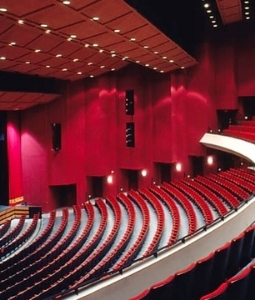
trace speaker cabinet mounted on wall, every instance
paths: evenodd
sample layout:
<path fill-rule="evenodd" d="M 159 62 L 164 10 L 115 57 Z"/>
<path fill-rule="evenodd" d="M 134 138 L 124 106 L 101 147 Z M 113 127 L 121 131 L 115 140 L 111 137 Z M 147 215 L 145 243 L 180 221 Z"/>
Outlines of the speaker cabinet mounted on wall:
<path fill-rule="evenodd" d="M 125 101 L 126 115 L 134 115 L 134 90 L 126 90 L 125 93 Z"/>
<path fill-rule="evenodd" d="M 129 147 L 135 147 L 135 126 L 134 122 L 127 122 L 126 125 L 126 146 Z"/>
<path fill-rule="evenodd" d="M 52 132 L 52 150 L 57 151 L 61 150 L 61 124 L 59 123 L 53 123 L 51 124 Z"/>

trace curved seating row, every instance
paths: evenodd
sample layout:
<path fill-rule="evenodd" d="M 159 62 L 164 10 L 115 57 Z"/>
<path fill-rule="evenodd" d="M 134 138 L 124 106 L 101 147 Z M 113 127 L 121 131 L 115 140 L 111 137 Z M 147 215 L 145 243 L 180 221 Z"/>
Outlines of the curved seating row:
<path fill-rule="evenodd" d="M 157 226 L 156 231 L 153 237 L 152 241 L 149 246 L 143 254 L 143 258 L 148 256 L 156 250 L 159 244 L 160 240 L 162 236 L 165 225 L 165 220 L 164 211 L 162 206 L 158 197 L 157 197 L 147 189 L 143 188 L 142 188 L 137 191 L 150 203 L 150 204 L 156 212 L 157 218 Z"/>
<path fill-rule="evenodd" d="M 235 176 L 237 175 L 233 173 L 229 170 L 225 171 L 221 171 L 219 174 L 220 177 L 223 177 L 228 180 L 233 182 L 244 190 L 248 193 L 248 196 L 254 193 L 255 191 L 255 182 L 251 182 L 246 180 L 240 176 Z"/>
<path fill-rule="evenodd" d="M 11 242 L 19 235 L 22 230 L 23 227 L 25 223 L 26 216 L 25 215 L 21 215 L 23 216 L 20 216 L 17 223 L 15 227 L 12 227 L 11 230 L 6 233 L 0 240 L 0 247 L 4 247 L 5 246 Z"/>
<path fill-rule="evenodd" d="M 2 225 L 1 223 L 0 230 L 0 238 L 2 238 L 7 232 L 10 228 L 11 224 L 11 220 L 9 219 L 7 219 Z"/>
<path fill-rule="evenodd" d="M 177 188 L 170 183 L 168 183 L 164 182 L 163 184 L 162 182 L 161 188 L 165 190 L 168 193 L 182 206 L 185 211 L 188 218 L 189 224 L 188 235 L 190 235 L 194 233 L 198 228 L 197 227 L 197 217 L 194 208 L 187 197 Z"/>
<path fill-rule="evenodd" d="M 170 212 L 172 219 L 173 227 L 172 225 L 172 230 L 167 243 L 167 246 L 171 245 L 177 241 L 180 228 L 181 224 L 181 219 L 179 210 L 175 202 L 166 191 L 155 185 L 149 189 L 147 193 L 151 191 L 153 193 L 165 204 Z"/>
<path fill-rule="evenodd" d="M 209 179 L 208 177 L 203 177 L 205 176 L 197 175 L 194 180 L 196 180 L 210 189 L 214 192 L 217 193 L 218 196 L 220 196 L 223 202 L 228 204 L 229 207 L 233 209 L 237 208 L 240 204 L 240 201 L 230 192 L 224 188 L 225 187 L 221 185 L 214 181 Z"/>
<path fill-rule="evenodd" d="M 199 182 L 195 180 L 189 179 L 191 178 L 187 178 L 183 180 L 184 183 L 188 185 L 192 188 L 199 192 L 201 196 L 205 197 L 208 202 L 213 206 L 219 215 L 219 216 L 224 217 L 229 211 L 228 207 L 225 205 L 224 204 L 219 197 L 217 197 L 215 193 L 211 191 L 208 187 L 203 185 Z"/>
<path fill-rule="evenodd" d="M 178 188 L 182 191 L 189 197 L 190 201 L 194 203 L 200 210 L 202 213 L 204 219 L 205 225 L 208 225 L 212 223 L 214 219 L 213 214 L 212 216 L 212 211 L 207 202 L 203 199 L 201 195 L 187 185 L 185 185 L 182 181 L 178 180 L 179 181 L 175 180 L 176 181 L 172 181 L 172 184 Z"/>
<path fill-rule="evenodd" d="M 254 298 L 254 288 L 252 285 L 254 281 L 255 265 L 250 262 L 254 254 L 255 246 L 255 224 L 254 224 L 241 233 L 241 234 L 205 257 L 191 264 L 186 268 L 168 276 L 166 279 L 156 283 L 130 299 L 131 300 L 162 300 L 167 299 L 180 300 L 184 299 L 187 300 L 232 299 L 255 299 L 251 297 L 243 298 L 243 295 L 248 295 L 248 291 Z M 249 268 L 253 271 L 252 281 L 249 288 L 246 287 L 247 277 L 251 272 L 246 269 Z M 215 298 L 229 288 L 230 297 L 222 298 Z M 237 282 L 240 280 L 238 290 L 244 294 L 239 298 L 239 293 L 235 294 L 233 292 Z M 240 281 L 245 277 L 245 283 Z M 250 263 L 248 267 L 245 266 Z"/>
<path fill-rule="evenodd" d="M 56 214 L 52 213 L 47 228 L 24 249 L 17 254 L 1 264 L 0 297 L 10 299 L 37 299 L 38 295 L 44 299 L 67 290 L 77 288 L 92 281 L 115 272 L 122 272 L 122 269 L 132 264 L 138 259 L 143 258 L 156 253 L 165 227 L 166 215 L 171 216 L 172 229 L 169 235 L 166 245 L 173 245 L 177 240 L 181 226 L 180 205 L 186 214 L 188 222 L 188 234 L 193 234 L 198 228 L 198 214 L 194 207 L 198 207 L 202 213 L 205 225 L 212 223 L 214 218 L 211 210 L 216 209 L 219 215 L 223 216 L 229 211 L 231 206 L 236 207 L 241 204 L 243 199 L 238 200 L 232 192 L 219 183 L 203 177 L 206 183 L 198 178 L 175 181 L 171 183 L 164 183 L 160 186 L 153 186 L 148 189 L 132 190 L 127 193 L 121 193 L 114 197 L 96 200 L 94 205 L 90 202 L 83 203 L 87 218 L 85 227 L 80 230 L 82 214 L 81 207 L 77 205 L 72 206 L 75 218 L 70 224 L 70 213 L 68 209 L 62 209 L 61 223 L 55 226 Z M 231 241 L 222 251 L 216 251 L 207 258 L 197 262 L 184 271 L 177 272 L 174 277 L 174 284 L 183 286 L 181 294 L 174 294 L 175 299 L 181 299 L 185 292 L 187 282 L 183 283 L 182 278 L 190 278 L 193 286 L 193 297 L 197 289 L 202 296 L 201 287 L 196 287 L 200 272 L 198 268 L 208 260 L 213 266 L 211 271 L 203 275 L 200 284 L 210 273 L 210 289 L 215 288 L 227 278 L 234 275 L 255 253 L 249 251 L 254 248 L 251 236 L 254 240 L 254 230 L 250 230 L 248 236 L 248 232 Z M 150 220 L 152 212 L 156 217 L 155 228 L 151 228 Z M 234 183 L 222 176 L 217 175 L 217 179 Z M 122 223 L 123 213 L 127 217 L 126 222 Z M 220 264 L 217 264 L 217 252 L 221 253 L 219 257 Z M 53 227 L 57 227 L 55 233 L 51 234 Z M 210 290 L 206 288 L 202 291 L 205 294 Z M 243 196 L 251 195 L 247 191 Z M 214 184 L 218 188 L 211 189 Z M 99 217 L 95 220 L 95 212 Z M 203 287 L 208 286 L 205 281 Z M 218 273 L 222 274 L 223 277 L 219 277 Z M 124 209 L 122 215 L 121 205 Z M 108 216 L 111 221 L 108 224 Z M 120 224 L 122 226 L 120 235 Z M 226 206 L 222 201 L 226 201 Z"/>
<path fill-rule="evenodd" d="M 239 186 L 235 183 L 228 180 L 222 176 L 221 176 L 218 174 L 211 174 L 207 176 L 207 178 L 211 179 L 217 183 L 218 184 L 223 186 L 234 194 L 238 199 L 241 202 L 249 198 L 251 194 L 246 191 L 240 186 Z"/>
<path fill-rule="evenodd" d="M 18 249 L 32 236 L 36 229 L 38 222 L 39 218 L 39 214 L 34 214 L 32 221 L 28 228 L 22 232 L 22 229 L 21 231 L 17 238 L 15 239 L 10 243 L 5 246 L 1 249 L 1 258 L 4 257 L 8 256 Z"/>

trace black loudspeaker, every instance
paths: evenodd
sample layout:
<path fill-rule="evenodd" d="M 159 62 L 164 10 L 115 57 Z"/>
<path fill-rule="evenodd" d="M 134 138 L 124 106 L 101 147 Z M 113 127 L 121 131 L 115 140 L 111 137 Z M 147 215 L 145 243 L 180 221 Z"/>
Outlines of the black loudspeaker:
<path fill-rule="evenodd" d="M 134 115 L 134 90 L 126 90 L 125 101 L 126 111 L 126 115 Z"/>
<path fill-rule="evenodd" d="M 55 151 L 59 151 L 61 148 L 61 124 L 59 123 L 52 123 L 51 128 L 52 126 L 52 149 Z"/>
<path fill-rule="evenodd" d="M 129 122 L 127 123 L 126 124 L 126 146 L 129 147 L 135 147 L 135 126 L 134 122 Z"/>

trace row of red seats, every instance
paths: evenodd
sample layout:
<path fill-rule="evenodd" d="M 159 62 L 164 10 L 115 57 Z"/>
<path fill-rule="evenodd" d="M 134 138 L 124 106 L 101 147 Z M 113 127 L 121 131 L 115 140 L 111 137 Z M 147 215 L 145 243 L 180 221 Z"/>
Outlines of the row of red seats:
<path fill-rule="evenodd" d="M 121 258 L 113 268 L 114 271 L 121 269 L 131 264 L 139 251 L 140 251 L 142 245 L 146 237 L 147 233 L 149 229 L 150 216 L 148 207 L 144 200 L 140 194 L 133 190 L 131 190 L 128 194 L 130 198 L 134 201 L 139 208 L 141 210 L 143 219 L 142 226 L 142 227 L 137 237 L 123 257 Z"/>
<path fill-rule="evenodd" d="M 233 182 L 240 187 L 242 187 L 250 196 L 255 190 L 255 182 L 250 182 L 239 176 L 237 176 L 229 170 L 225 171 L 221 171 L 219 174 L 220 176 L 225 178 Z"/>
<path fill-rule="evenodd" d="M 255 225 L 252 225 L 241 233 L 241 234 L 205 257 L 191 264 L 186 268 L 169 275 L 166 279 L 156 283 L 142 291 L 141 293 L 129 299 L 130 300 L 163 300 L 167 299 L 182 300 L 190 300 L 229 299 L 244 299 L 249 300 L 254 299 L 254 287 L 252 287 L 254 280 L 254 275 L 253 275 L 250 288 L 245 291 L 246 285 L 241 287 L 236 294 L 231 292 L 232 298 L 217 298 L 216 296 L 221 294 L 222 291 L 225 291 L 230 284 L 234 286 L 235 281 L 241 280 L 251 273 L 248 271 L 242 271 L 243 268 L 251 263 L 251 261 L 255 254 Z M 248 297 L 248 290 L 252 290 L 252 297 Z M 250 269 L 255 270 L 254 265 L 251 265 Z M 245 293 L 242 295 L 238 294 L 241 291 Z M 247 298 L 242 298 L 244 294 Z"/>
<path fill-rule="evenodd" d="M 248 199 L 249 198 L 251 194 L 246 191 L 241 187 L 243 186 L 239 186 L 233 182 L 230 181 L 223 177 L 218 174 L 211 174 L 206 177 L 213 180 L 215 180 L 214 181 L 228 189 L 231 193 L 235 195 L 239 200 L 241 202 Z"/>
<path fill-rule="evenodd" d="M 181 224 L 181 222 L 180 213 L 175 201 L 174 201 L 166 191 L 158 186 L 154 185 L 148 190 L 150 191 L 156 195 L 165 204 L 170 212 L 172 219 L 173 227 L 172 225 L 172 230 L 167 243 L 168 246 L 173 244 L 177 241 Z"/>
<path fill-rule="evenodd" d="M 21 232 L 17 237 L 17 238 L 12 241 L 12 242 L 5 246 L 1 249 L 1 257 L 5 257 L 8 256 L 18 249 L 31 237 L 35 231 L 38 224 L 39 214 L 34 214 L 32 221 L 30 225 L 26 230 L 22 231 Z"/>
<path fill-rule="evenodd" d="M 205 225 L 209 225 L 210 224 L 214 221 L 214 217 L 213 216 L 212 211 L 209 205 L 202 197 L 202 196 L 193 189 L 191 188 L 182 181 L 180 180 L 175 180 L 171 182 L 173 183 L 172 184 L 183 192 L 187 194 L 189 198 L 200 210 L 203 216 L 205 223 Z"/>
<path fill-rule="evenodd" d="M 193 234 L 198 228 L 197 227 L 197 217 L 194 208 L 188 198 L 178 189 L 170 183 L 164 182 L 163 184 L 162 182 L 161 188 L 163 189 L 171 195 L 183 208 L 187 216 L 189 225 L 188 234 L 189 235 Z"/>
<path fill-rule="evenodd" d="M 88 243 L 84 243 L 84 248 L 80 248 L 69 260 L 67 260 L 68 250 L 63 253 L 60 257 L 50 262 L 47 267 L 47 272 L 29 289 L 24 292 L 22 296 L 30 297 L 34 295 L 39 295 L 44 299 L 51 296 L 52 294 L 56 294 L 68 288 L 77 278 L 81 278 L 85 271 L 85 270 L 89 270 L 99 261 L 94 258 L 101 252 L 101 248 L 96 249 L 100 242 L 105 231 L 107 223 L 108 216 L 108 212 L 102 199 L 101 199 L 96 202 L 96 204 L 100 212 L 101 218 L 100 224 L 96 232 Z M 72 248 L 73 244 L 69 246 Z M 36 284 L 38 282 L 42 285 Z"/>
<path fill-rule="evenodd" d="M 219 195 L 224 203 L 227 203 L 230 208 L 235 209 L 240 205 L 240 204 L 239 200 L 235 197 L 234 197 L 232 193 L 231 193 L 222 186 L 217 183 L 214 181 L 204 176 L 199 175 L 194 179 L 196 180 L 202 184 L 206 186 L 213 191 Z"/>
<path fill-rule="evenodd" d="M 7 232 L 4 236 L 0 238 L 0 247 L 3 247 L 7 245 L 15 239 L 21 232 L 25 223 L 26 216 L 25 215 L 21 215 L 19 218 L 17 223 L 16 226 L 12 227 L 11 227 L 10 231 Z"/>
<path fill-rule="evenodd" d="M 225 135 L 240 139 L 246 140 L 246 141 L 254 143 L 255 141 L 255 133 L 253 132 L 248 132 L 236 129 L 231 129 L 227 128 L 229 129 L 225 129 L 221 132 Z"/>
<path fill-rule="evenodd" d="M 42 245 L 38 250 L 41 255 L 37 253 L 32 256 L 33 260 L 32 260 L 26 265 L 24 265 L 22 269 L 16 269 L 16 273 L 12 271 L 11 275 L 0 282 L 0 297 L 4 299 L 8 299 L 13 296 L 14 296 L 19 292 L 21 292 L 30 287 L 32 280 L 31 274 L 34 274 L 43 267 L 45 266 L 44 262 L 44 258 L 53 247 L 54 244 L 60 240 L 66 227 L 68 220 L 68 210 L 64 208 L 63 212 L 64 212 L 63 216 L 62 221 L 58 229 L 52 237 L 47 240 L 49 245 L 52 247 L 48 248 L 47 246 L 45 250 L 46 245 Z"/>
<path fill-rule="evenodd" d="M 7 219 L 2 225 L 1 223 L 0 230 L 0 238 L 2 238 L 7 232 L 10 228 L 11 224 L 11 220 L 9 219 Z"/>
<path fill-rule="evenodd" d="M 111 207 L 114 213 L 114 222 L 113 227 L 110 234 L 109 234 L 107 238 L 104 242 L 100 247 L 100 248 L 96 250 L 95 256 L 99 256 L 99 251 L 104 252 L 102 258 L 96 265 L 95 267 L 90 270 L 83 276 L 79 279 L 79 278 L 76 279 L 74 284 L 72 284 L 70 288 L 73 289 L 77 288 L 82 284 L 87 281 L 98 276 L 99 273 L 101 278 L 103 274 L 109 270 L 113 263 L 116 258 L 118 250 L 118 246 L 110 251 L 111 252 L 107 253 L 109 249 L 112 245 L 117 236 L 121 221 L 121 212 L 120 207 L 118 202 L 115 198 L 111 197 L 107 197 L 107 202 Z"/>
<path fill-rule="evenodd" d="M 137 191 L 150 203 L 156 213 L 157 217 L 157 226 L 155 234 L 154 233 L 153 239 L 146 251 L 143 253 L 143 257 L 146 257 L 153 253 L 157 248 L 159 244 L 160 240 L 162 236 L 165 225 L 165 217 L 163 208 L 159 200 L 159 198 L 149 191 L 149 189 L 142 188 Z"/>
<path fill-rule="evenodd" d="M 185 183 L 196 190 L 207 199 L 205 200 L 208 201 L 215 209 L 219 215 L 219 216 L 224 217 L 229 211 L 229 210 L 225 204 L 218 198 L 214 192 L 213 192 L 207 187 L 198 182 L 198 181 L 190 179 L 191 178 L 187 178 L 183 180 L 184 182 Z"/>

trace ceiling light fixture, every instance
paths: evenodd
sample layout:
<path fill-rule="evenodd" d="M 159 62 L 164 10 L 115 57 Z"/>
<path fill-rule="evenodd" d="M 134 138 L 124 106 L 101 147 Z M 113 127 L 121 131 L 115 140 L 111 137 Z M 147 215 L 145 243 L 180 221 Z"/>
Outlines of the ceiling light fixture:
<path fill-rule="evenodd" d="M 1 9 L 0 7 L 0 11 L 3 12 L 7 12 L 7 9 L 2 7 Z"/>
<path fill-rule="evenodd" d="M 68 5 L 72 4 L 71 3 L 70 1 L 63 1 L 63 4 Z"/>

